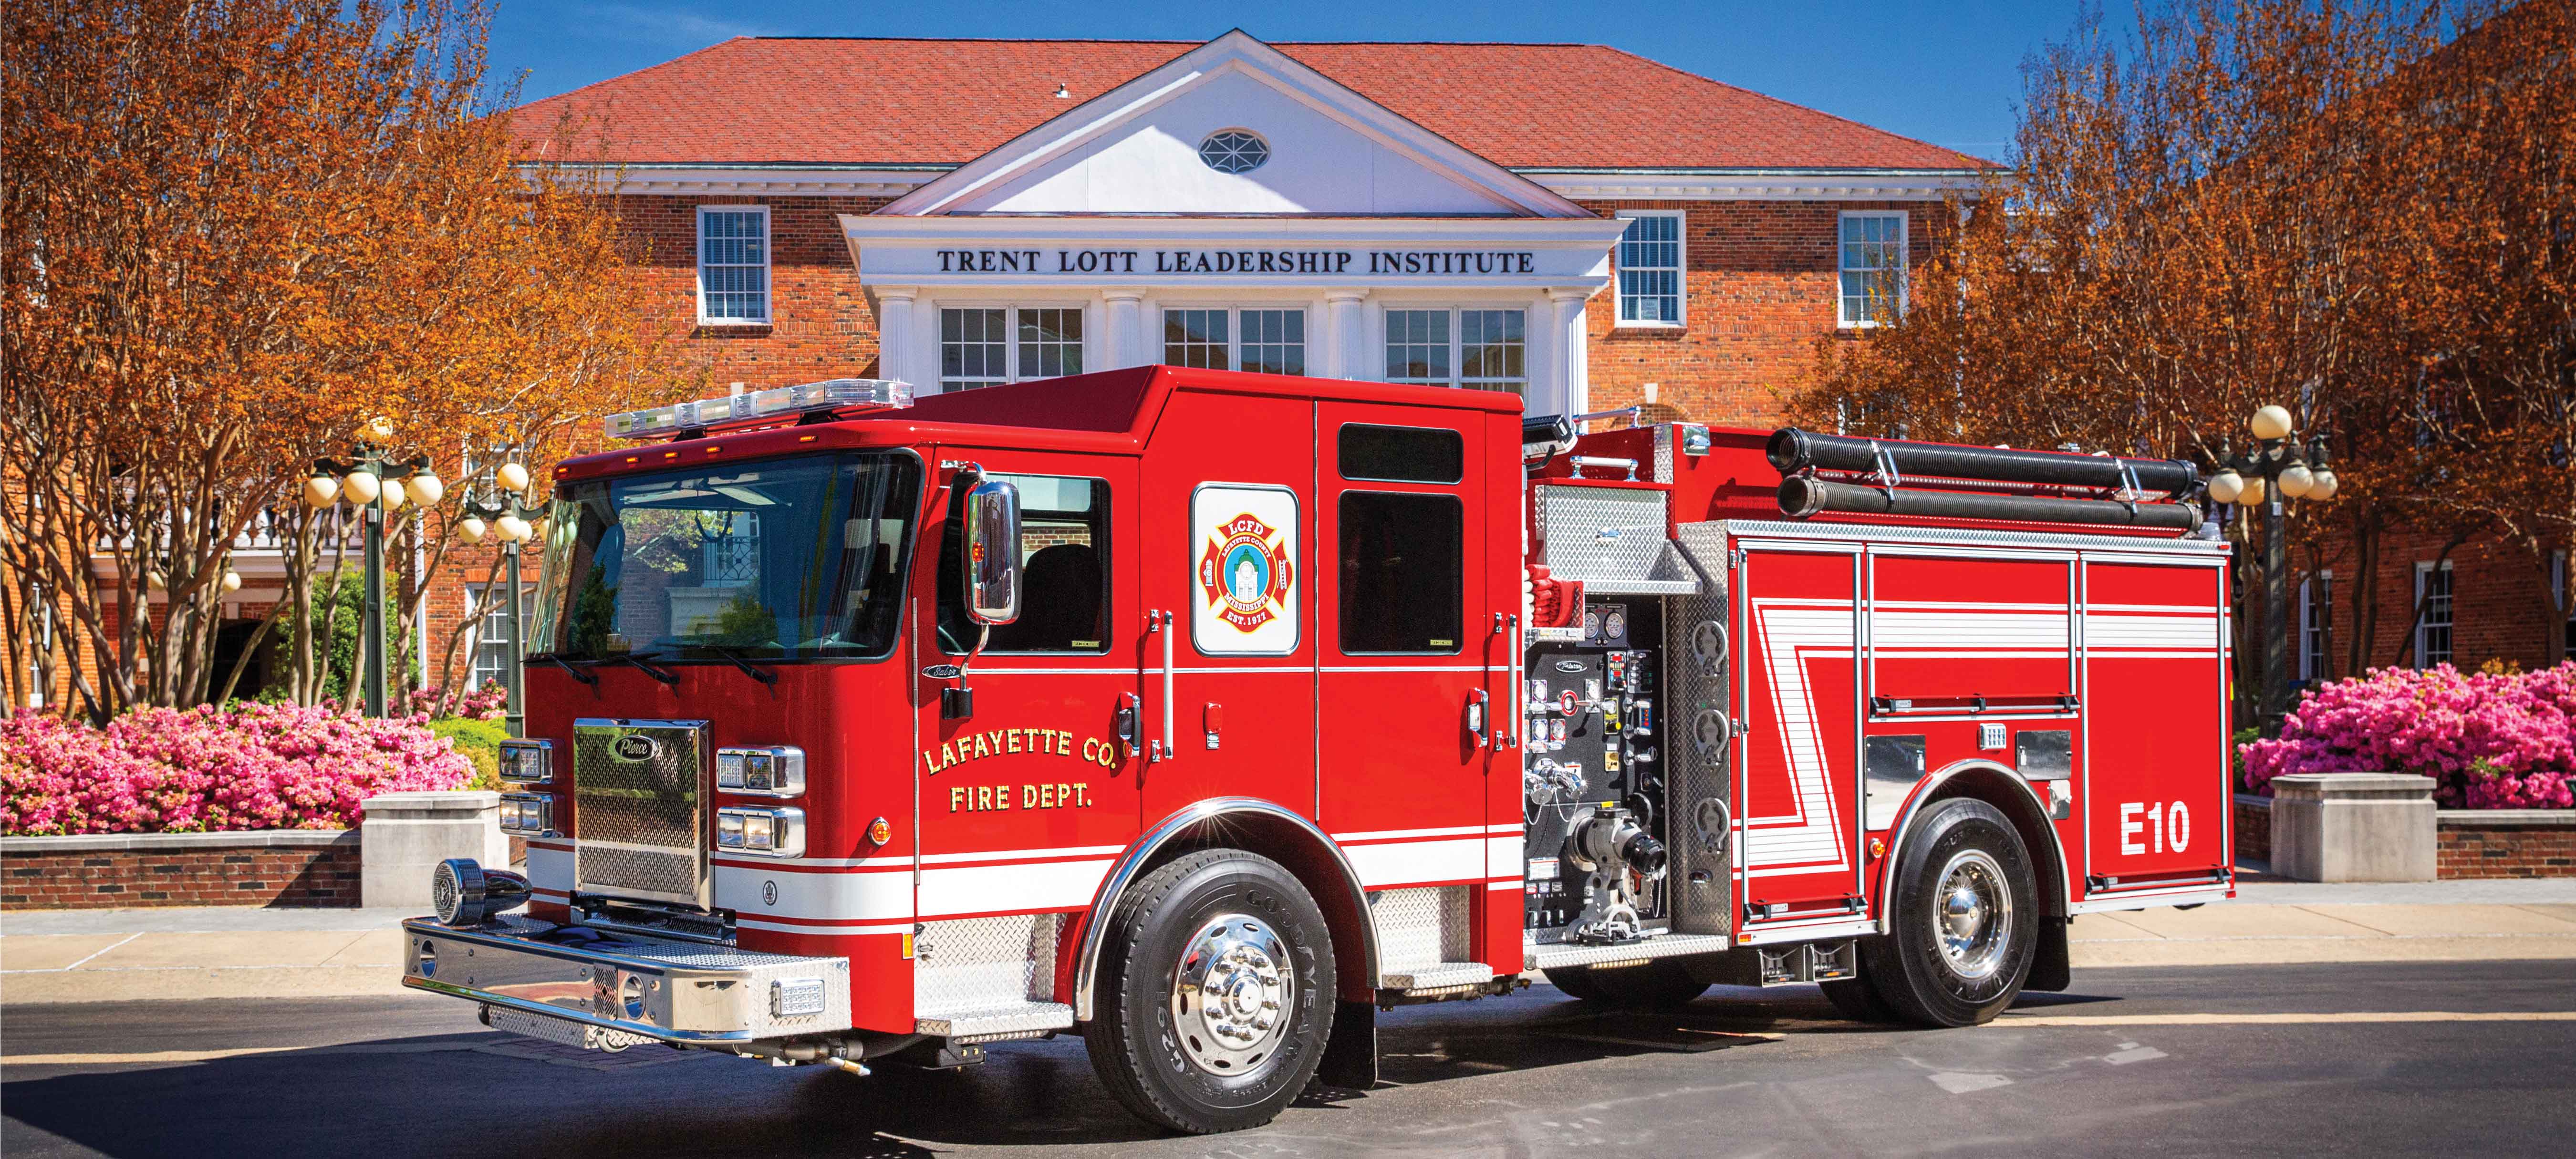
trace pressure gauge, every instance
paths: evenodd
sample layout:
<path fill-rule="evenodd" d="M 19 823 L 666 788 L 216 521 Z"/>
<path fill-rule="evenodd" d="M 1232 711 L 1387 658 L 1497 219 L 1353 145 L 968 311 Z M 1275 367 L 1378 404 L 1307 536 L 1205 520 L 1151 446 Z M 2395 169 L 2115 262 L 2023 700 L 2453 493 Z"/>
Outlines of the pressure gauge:
<path fill-rule="evenodd" d="M 1602 622 L 1602 634 L 1605 641 L 1616 642 L 1624 641 L 1627 634 L 1627 621 L 1623 612 L 1614 610 L 1606 615 Z"/>
<path fill-rule="evenodd" d="M 1584 617 L 1583 634 L 1586 641 L 1598 641 L 1601 637 L 1603 625 L 1601 613 L 1596 609 L 1587 609 Z"/>

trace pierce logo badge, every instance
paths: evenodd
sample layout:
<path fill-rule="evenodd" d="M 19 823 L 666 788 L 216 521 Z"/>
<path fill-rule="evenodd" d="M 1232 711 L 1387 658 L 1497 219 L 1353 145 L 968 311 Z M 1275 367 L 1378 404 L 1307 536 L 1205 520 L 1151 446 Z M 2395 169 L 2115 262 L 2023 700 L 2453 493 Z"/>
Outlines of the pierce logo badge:
<path fill-rule="evenodd" d="M 1198 580 L 1211 611 L 1241 632 L 1252 633 L 1284 612 L 1295 576 L 1284 535 L 1249 513 L 1242 513 L 1211 530 L 1198 569 Z"/>
<path fill-rule="evenodd" d="M 611 747 L 612 754 L 619 760 L 630 762 L 642 762 L 651 760 L 658 755 L 659 746 L 651 737 L 631 733 L 616 738 Z"/>

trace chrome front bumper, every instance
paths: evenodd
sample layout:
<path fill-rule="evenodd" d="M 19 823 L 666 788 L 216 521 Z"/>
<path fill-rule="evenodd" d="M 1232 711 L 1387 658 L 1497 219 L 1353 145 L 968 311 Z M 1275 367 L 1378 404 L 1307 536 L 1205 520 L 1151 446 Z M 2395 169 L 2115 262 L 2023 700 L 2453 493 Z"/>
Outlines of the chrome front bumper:
<path fill-rule="evenodd" d="M 545 1015 L 661 1040 L 685 1043 L 745 1042 L 843 1031 L 852 1027 L 849 964 L 846 958 L 814 958 L 747 952 L 711 945 L 614 933 L 589 939 L 593 931 L 509 916 L 475 928 L 451 928 L 431 917 L 405 920 L 404 985 L 509 1009 Z"/>

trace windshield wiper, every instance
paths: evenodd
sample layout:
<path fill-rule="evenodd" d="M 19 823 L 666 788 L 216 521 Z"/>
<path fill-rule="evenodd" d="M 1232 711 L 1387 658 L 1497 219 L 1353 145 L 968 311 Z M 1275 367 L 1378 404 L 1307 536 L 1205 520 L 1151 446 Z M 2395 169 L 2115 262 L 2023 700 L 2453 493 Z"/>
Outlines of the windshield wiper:
<path fill-rule="evenodd" d="M 598 680 L 596 676 L 575 666 L 557 653 L 548 652 L 525 655 L 524 660 L 546 662 L 558 666 L 584 685 L 597 686 Z"/>
<path fill-rule="evenodd" d="M 656 681 L 670 687 L 676 687 L 679 679 L 676 674 L 657 667 L 648 662 L 650 658 L 660 656 L 659 652 L 642 653 L 615 653 L 591 662 L 595 664 L 622 663 L 634 666 Z"/>
<path fill-rule="evenodd" d="M 753 666 L 739 652 L 725 645 L 702 643 L 695 643 L 686 646 L 713 652 L 731 663 L 745 673 L 767 685 L 774 686 L 778 679 L 776 673 Z"/>

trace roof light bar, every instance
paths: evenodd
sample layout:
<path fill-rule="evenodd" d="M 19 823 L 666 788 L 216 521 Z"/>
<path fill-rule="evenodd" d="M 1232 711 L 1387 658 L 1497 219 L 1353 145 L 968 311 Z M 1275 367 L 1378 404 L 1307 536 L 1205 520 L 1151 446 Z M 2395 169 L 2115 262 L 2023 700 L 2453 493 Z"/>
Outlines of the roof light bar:
<path fill-rule="evenodd" d="M 637 439 L 661 437 L 724 423 L 865 406 L 899 408 L 912 406 L 912 386 L 899 380 L 845 378 L 755 391 L 614 414 L 604 418 L 604 430 L 610 438 Z"/>

